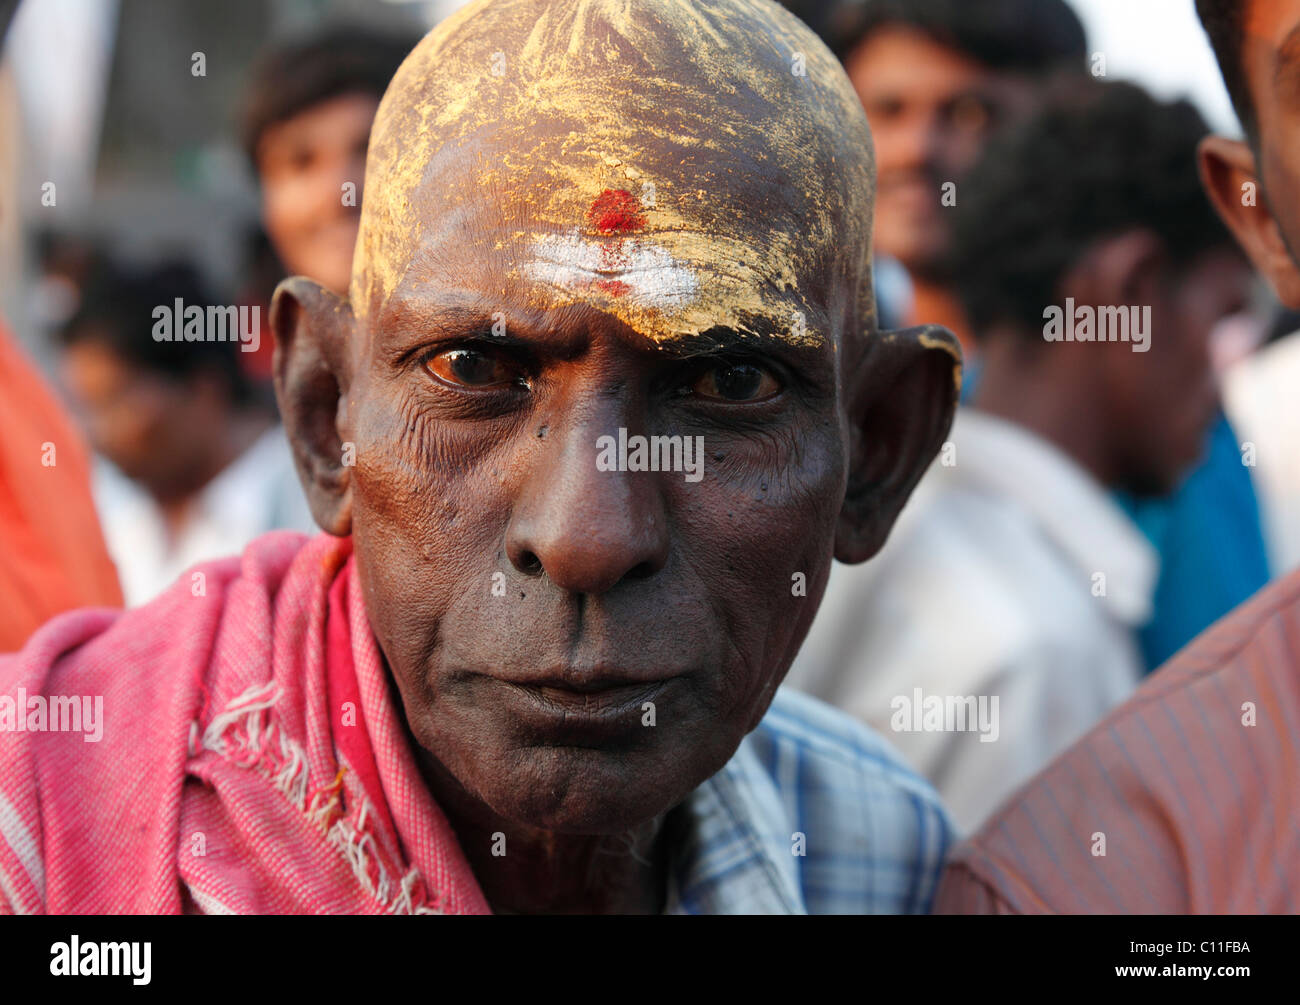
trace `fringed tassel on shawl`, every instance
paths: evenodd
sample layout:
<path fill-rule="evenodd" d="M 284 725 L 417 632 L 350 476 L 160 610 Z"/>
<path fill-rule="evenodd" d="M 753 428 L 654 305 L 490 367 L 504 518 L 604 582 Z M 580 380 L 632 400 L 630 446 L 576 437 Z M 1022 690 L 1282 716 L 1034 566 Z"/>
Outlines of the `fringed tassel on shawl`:
<path fill-rule="evenodd" d="M 306 751 L 281 730 L 271 714 L 280 691 L 272 684 L 247 689 L 211 720 L 202 735 L 202 747 L 242 767 L 254 769 L 276 787 L 322 833 L 325 839 L 343 855 L 362 888 L 394 914 L 441 914 L 437 908 L 426 903 L 424 884 L 417 870 L 412 868 L 397 882 L 383 862 L 375 837 L 367 826 L 372 810 L 364 796 L 357 801 L 355 821 L 349 819 L 344 808 L 342 783 L 346 768 L 341 767 L 331 783 L 317 788 L 308 800 L 309 784 Z M 193 745 L 198 723 L 190 738 Z"/>

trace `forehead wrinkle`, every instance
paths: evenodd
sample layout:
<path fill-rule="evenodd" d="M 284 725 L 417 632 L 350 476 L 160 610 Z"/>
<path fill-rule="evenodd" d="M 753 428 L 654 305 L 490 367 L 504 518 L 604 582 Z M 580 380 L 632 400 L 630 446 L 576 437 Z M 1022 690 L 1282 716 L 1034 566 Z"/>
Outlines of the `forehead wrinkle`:
<path fill-rule="evenodd" d="M 431 173 L 412 200 L 432 222 L 403 269 L 398 287 L 414 280 L 437 283 L 459 280 L 465 273 L 465 264 L 456 258 L 477 242 L 495 254 L 482 256 L 484 291 L 482 297 L 498 305 L 520 300 L 520 284 L 544 285 L 561 300 L 576 298 L 528 273 L 528 266 L 544 262 L 560 262 L 563 254 L 585 249 L 586 265 L 593 269 L 608 237 L 573 226 L 548 225 L 534 217 L 534 202 L 507 194 L 501 177 L 489 177 L 487 184 L 477 184 L 477 167 L 488 157 L 480 142 L 466 149 L 461 163 L 471 163 L 471 168 L 456 167 L 445 149 L 434 159 L 444 173 Z M 649 226 L 628 240 L 624 249 L 629 268 L 621 272 L 604 264 L 599 278 L 610 279 L 655 274 L 652 268 L 639 273 L 632 266 L 642 249 L 673 251 L 677 264 L 699 274 L 700 283 L 715 277 L 748 290 L 764 289 L 766 312 L 782 306 L 787 324 L 799 310 L 809 328 L 825 332 L 827 315 L 820 297 L 790 295 L 802 285 L 799 276 L 763 271 L 763 249 L 797 235 L 793 208 L 780 204 L 780 191 L 769 186 L 775 198 L 762 201 L 762 212 L 738 218 L 735 237 L 685 220 L 672 227 Z M 832 249 L 814 246 L 787 256 L 803 277 L 826 268 Z M 719 204 L 731 205 L 755 193 L 742 191 L 717 194 Z M 714 326 L 713 318 L 702 318 L 694 331 Z M 581 261 L 568 263 L 572 271 L 580 271 Z M 527 187 L 528 179 L 518 179 L 515 184 Z M 778 222 L 784 217 L 790 221 L 784 229 Z"/>
<path fill-rule="evenodd" d="M 799 289 L 801 277 L 789 263 L 812 260 L 811 273 L 824 272 L 825 260 L 847 257 L 869 308 L 869 236 L 874 168 L 867 126 L 855 93 L 832 56 L 792 17 L 766 3 L 720 0 L 706 11 L 690 4 L 647 0 L 586 0 L 569 4 L 508 0 L 466 8 L 420 44 L 404 64 L 381 107 L 372 143 L 353 301 L 366 303 L 362 290 L 384 296 L 397 285 L 433 213 L 414 211 L 424 201 L 441 156 L 495 127 L 504 152 L 496 165 L 453 181 L 439 203 L 444 212 L 475 190 L 507 193 L 506 207 L 530 210 L 534 229 L 552 229 L 580 220 L 582 210 L 601 189 L 652 181 L 658 189 L 657 229 L 685 234 L 715 228 L 729 240 L 766 238 L 756 257 L 766 287 Z M 742 214 L 723 196 L 765 186 L 759 205 Z M 705 318 L 663 326 L 667 335 L 690 334 Z M 497 79 L 488 75 L 489 56 L 503 53 L 507 72 Z M 807 77 L 796 77 L 788 62 L 797 51 L 806 59 Z M 684 237 L 679 251 L 702 250 Z M 652 78 L 641 77 L 647 65 L 659 68 Z"/>

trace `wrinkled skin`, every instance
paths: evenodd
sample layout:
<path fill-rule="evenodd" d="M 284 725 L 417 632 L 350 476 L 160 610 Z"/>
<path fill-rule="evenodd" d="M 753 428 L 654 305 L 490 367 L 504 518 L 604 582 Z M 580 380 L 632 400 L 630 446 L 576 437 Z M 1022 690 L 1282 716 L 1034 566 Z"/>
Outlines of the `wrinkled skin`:
<path fill-rule="evenodd" d="M 493 909 L 517 911 L 658 911 L 663 905 L 669 811 L 726 762 L 766 710 L 812 620 L 834 555 L 851 562 L 871 556 L 950 426 L 957 352 L 951 335 L 936 329 L 884 336 L 874 332 L 869 290 L 870 138 L 850 85 L 827 52 L 784 12 L 769 3 L 722 2 L 713 28 L 782 81 L 789 51 L 754 45 L 755 36 L 789 34 L 809 50 L 809 76 L 823 74 L 822 89 L 774 100 L 743 94 L 749 119 L 795 121 L 814 138 L 852 108 L 840 131 L 860 140 L 823 191 L 786 191 L 802 166 L 751 139 L 683 164 L 681 138 L 637 137 L 636 163 L 657 184 L 661 208 L 647 211 L 636 240 L 656 249 L 641 273 L 614 254 L 598 279 L 529 272 L 548 234 L 600 250 L 612 240 L 607 218 L 580 211 L 617 190 L 603 164 L 633 158 L 594 109 L 585 125 L 562 113 L 438 136 L 419 171 L 388 174 L 386 132 L 423 98 L 422 51 L 434 50 L 443 75 L 459 72 L 443 55 L 474 29 L 514 54 L 543 10 L 567 18 L 573 6 L 525 0 L 466 10 L 424 41 L 397 77 L 379 112 L 350 302 L 298 278 L 281 285 L 273 311 L 279 397 L 316 518 L 330 533 L 352 534 L 370 621 L 399 690 L 429 785 L 452 822 Z M 633 27 L 602 21 L 598 2 L 564 39 L 594 31 L 602 44 L 633 31 L 659 32 L 674 60 L 649 71 L 619 63 L 614 83 L 630 110 L 655 86 L 668 90 L 700 73 L 667 3 L 632 3 Z M 689 483 L 681 472 L 599 471 L 597 438 L 619 432 L 704 437 L 704 478 Z M 550 198 L 546 170 L 577 125 L 607 155 L 576 188 Z M 799 257 L 772 263 L 770 243 L 792 237 L 777 228 L 820 212 L 840 241 L 808 244 Z M 699 277 L 693 300 L 629 301 L 686 275 Z M 709 140 L 717 108 L 692 104 L 678 126 Z M 515 182 L 475 185 L 485 165 L 514 164 Z M 792 269 L 792 285 L 764 282 L 761 297 L 744 284 L 774 268 Z M 715 220 L 688 203 L 704 173 Z M 740 322 L 685 331 L 703 315 Z M 489 854 L 494 833 L 506 834 L 506 856 Z M 355 466 L 340 462 L 347 443 L 355 446 Z M 405 227 L 386 234 L 399 210 Z"/>

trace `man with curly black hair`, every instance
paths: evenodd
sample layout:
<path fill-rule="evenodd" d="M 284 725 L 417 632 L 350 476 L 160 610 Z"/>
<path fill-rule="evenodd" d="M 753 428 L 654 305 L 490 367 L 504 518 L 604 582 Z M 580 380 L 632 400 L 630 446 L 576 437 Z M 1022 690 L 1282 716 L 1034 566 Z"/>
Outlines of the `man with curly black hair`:
<path fill-rule="evenodd" d="M 941 792 L 961 826 L 971 828 L 1135 688 L 1143 671 L 1133 634 L 1149 617 L 1158 564 L 1155 550 L 1110 495 L 1119 488 L 1140 494 L 1164 494 L 1199 457 L 1217 402 L 1208 349 L 1210 328 L 1244 301 L 1250 274 L 1198 185 L 1194 153 L 1207 128 L 1190 104 L 1161 104 L 1133 86 L 1084 80 L 1050 92 L 1038 114 L 991 143 L 965 185 L 966 196 L 953 211 L 954 275 L 971 315 L 984 364 L 973 407 L 960 413 L 949 442 L 876 562 L 864 568 L 835 571 L 818 618 L 838 630 L 812 632 L 796 666 L 800 685 L 885 731 Z M 960 701 L 961 722 L 946 707 Z"/>
<path fill-rule="evenodd" d="M 1161 668 L 1139 691 L 1030 784 L 957 853 L 946 873 L 937 904 L 943 912 L 1274 913 L 1295 914 L 1300 906 L 1300 865 L 1296 778 L 1300 772 L 1295 731 L 1300 708 L 1300 572 L 1293 572 L 1221 620 Z M 1300 246 L 1300 209 L 1295 201 L 1300 168 L 1296 138 L 1300 68 L 1300 2 L 1293 0 L 1198 0 L 1197 6 L 1247 134 L 1246 142 L 1207 136 L 1200 145 L 1201 173 L 1217 210 L 1286 304 L 1300 305 L 1300 270 L 1291 249 Z M 1296 453 L 1296 440 L 1272 424 L 1276 453 Z"/>

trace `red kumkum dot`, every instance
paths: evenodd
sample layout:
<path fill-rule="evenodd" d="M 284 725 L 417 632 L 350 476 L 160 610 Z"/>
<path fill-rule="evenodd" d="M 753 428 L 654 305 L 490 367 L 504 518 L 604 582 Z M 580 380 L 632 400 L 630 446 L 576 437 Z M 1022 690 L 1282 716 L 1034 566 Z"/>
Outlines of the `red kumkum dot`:
<path fill-rule="evenodd" d="M 615 280 L 598 280 L 593 283 L 595 287 L 609 294 L 614 297 L 620 297 L 625 295 L 631 288 L 627 283 Z"/>
<path fill-rule="evenodd" d="M 609 234 L 624 234 L 642 229 L 646 225 L 646 220 L 634 196 L 626 190 L 605 189 L 593 202 L 587 213 L 588 222 L 599 232 Z"/>

